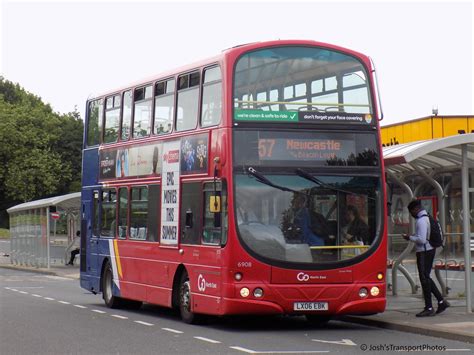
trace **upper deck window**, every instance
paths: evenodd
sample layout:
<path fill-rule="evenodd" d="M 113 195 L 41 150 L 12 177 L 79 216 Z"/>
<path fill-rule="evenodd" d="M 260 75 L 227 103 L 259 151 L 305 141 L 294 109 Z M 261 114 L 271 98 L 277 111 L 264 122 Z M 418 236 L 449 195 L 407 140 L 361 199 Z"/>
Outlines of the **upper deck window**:
<path fill-rule="evenodd" d="M 104 129 L 104 143 L 116 142 L 118 138 L 119 128 L 120 113 L 121 99 L 120 95 L 115 95 L 107 98 L 106 101 L 105 124 Z"/>
<path fill-rule="evenodd" d="M 101 98 L 100 100 L 96 100 L 89 103 L 88 111 L 87 130 L 87 146 L 94 146 L 99 144 L 99 140 L 101 127 L 100 126 L 103 110 L 103 101 Z"/>
<path fill-rule="evenodd" d="M 132 90 L 129 90 L 123 93 L 123 114 L 122 121 L 121 136 L 121 140 L 126 140 L 129 138 L 131 125 L 132 111 Z"/>
<path fill-rule="evenodd" d="M 175 80 L 173 79 L 161 81 L 155 84 L 155 97 L 154 132 L 156 134 L 162 134 L 170 132 L 172 129 L 172 125 L 174 113 L 174 100 Z"/>
<path fill-rule="evenodd" d="M 201 116 L 201 126 L 210 126 L 218 124 L 220 121 L 222 110 L 222 89 L 221 72 L 220 67 L 216 66 L 205 70 L 204 75 L 203 94 Z"/>
<path fill-rule="evenodd" d="M 194 72 L 192 73 L 180 76 L 178 80 L 178 89 L 177 112 L 177 118 L 176 127 L 177 131 L 182 131 L 196 128 L 198 115 L 199 101 L 199 94 L 200 72 Z"/>
<path fill-rule="evenodd" d="M 247 53 L 240 58 L 236 65 L 234 75 L 234 118 L 238 119 L 237 115 L 250 115 L 258 120 L 276 117 L 263 112 L 268 111 L 276 112 L 279 118 L 286 117 L 288 121 L 292 119 L 297 122 L 302 120 L 302 112 L 309 113 L 326 113 L 330 116 L 360 114 L 369 123 L 372 112 L 369 87 L 366 70 L 362 63 L 354 57 L 338 52 L 316 47 L 295 47 L 274 47 Z"/>
<path fill-rule="evenodd" d="M 152 110 L 152 85 L 136 89 L 135 88 L 134 99 L 134 114 L 133 137 L 138 138 L 147 136 L 150 134 Z"/>

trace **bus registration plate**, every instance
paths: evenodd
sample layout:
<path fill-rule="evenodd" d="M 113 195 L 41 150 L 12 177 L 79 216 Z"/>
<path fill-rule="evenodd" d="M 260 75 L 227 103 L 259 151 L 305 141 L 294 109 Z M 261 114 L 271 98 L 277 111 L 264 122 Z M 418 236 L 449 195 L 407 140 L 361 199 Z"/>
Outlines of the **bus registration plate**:
<path fill-rule="evenodd" d="M 297 311 L 327 311 L 328 309 L 328 302 L 294 302 L 294 310 Z"/>

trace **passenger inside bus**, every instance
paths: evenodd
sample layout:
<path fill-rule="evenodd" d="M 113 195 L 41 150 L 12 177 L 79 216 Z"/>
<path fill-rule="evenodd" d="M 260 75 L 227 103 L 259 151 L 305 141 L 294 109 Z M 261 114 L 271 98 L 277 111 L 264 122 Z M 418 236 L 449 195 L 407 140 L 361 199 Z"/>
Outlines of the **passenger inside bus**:
<path fill-rule="evenodd" d="M 345 216 L 347 223 L 347 230 L 344 235 L 345 243 L 353 243 L 361 242 L 365 245 L 369 245 L 369 230 L 368 226 L 365 222 L 361 217 L 359 211 L 356 207 L 352 205 L 348 205 L 346 208 Z"/>
<path fill-rule="evenodd" d="M 294 223 L 296 227 L 300 229 L 301 236 L 303 242 L 311 246 L 324 246 L 325 243 L 322 237 L 313 233 L 311 222 L 311 217 L 308 209 L 306 203 L 308 198 L 303 194 L 299 193 L 294 196 L 293 203 L 293 207 L 295 212 L 294 216 Z"/>

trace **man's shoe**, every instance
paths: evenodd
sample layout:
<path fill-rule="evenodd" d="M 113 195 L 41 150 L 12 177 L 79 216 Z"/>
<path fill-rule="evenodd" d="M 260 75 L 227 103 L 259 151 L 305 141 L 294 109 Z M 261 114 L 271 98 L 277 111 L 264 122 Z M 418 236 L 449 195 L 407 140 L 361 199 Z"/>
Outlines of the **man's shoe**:
<path fill-rule="evenodd" d="M 439 314 L 446 310 L 449 306 L 450 308 L 450 303 L 446 300 L 444 300 L 439 303 L 438 302 L 438 307 L 436 313 L 437 314 Z"/>
<path fill-rule="evenodd" d="M 426 309 L 421 312 L 417 314 L 416 313 L 416 317 L 426 317 L 435 316 L 436 314 L 436 313 L 433 308 L 429 309 Z"/>

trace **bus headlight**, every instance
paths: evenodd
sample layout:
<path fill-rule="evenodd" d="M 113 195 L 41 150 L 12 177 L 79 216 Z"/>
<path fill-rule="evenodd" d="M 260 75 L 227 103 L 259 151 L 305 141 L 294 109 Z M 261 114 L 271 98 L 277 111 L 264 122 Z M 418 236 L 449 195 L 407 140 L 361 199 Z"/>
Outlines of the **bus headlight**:
<path fill-rule="evenodd" d="M 240 295 L 244 298 L 248 297 L 250 293 L 250 290 L 248 288 L 244 287 L 240 289 Z"/>
<path fill-rule="evenodd" d="M 255 298 L 259 298 L 263 297 L 263 293 L 264 293 L 262 288 L 258 288 L 254 289 L 254 290 L 253 294 Z"/>
<path fill-rule="evenodd" d="M 379 295 L 380 291 L 378 287 L 375 286 L 371 288 L 370 291 L 371 296 L 375 297 Z"/>
<path fill-rule="evenodd" d="M 368 292 L 367 288 L 361 288 L 359 291 L 359 296 L 362 298 L 364 298 L 368 296 Z"/>

